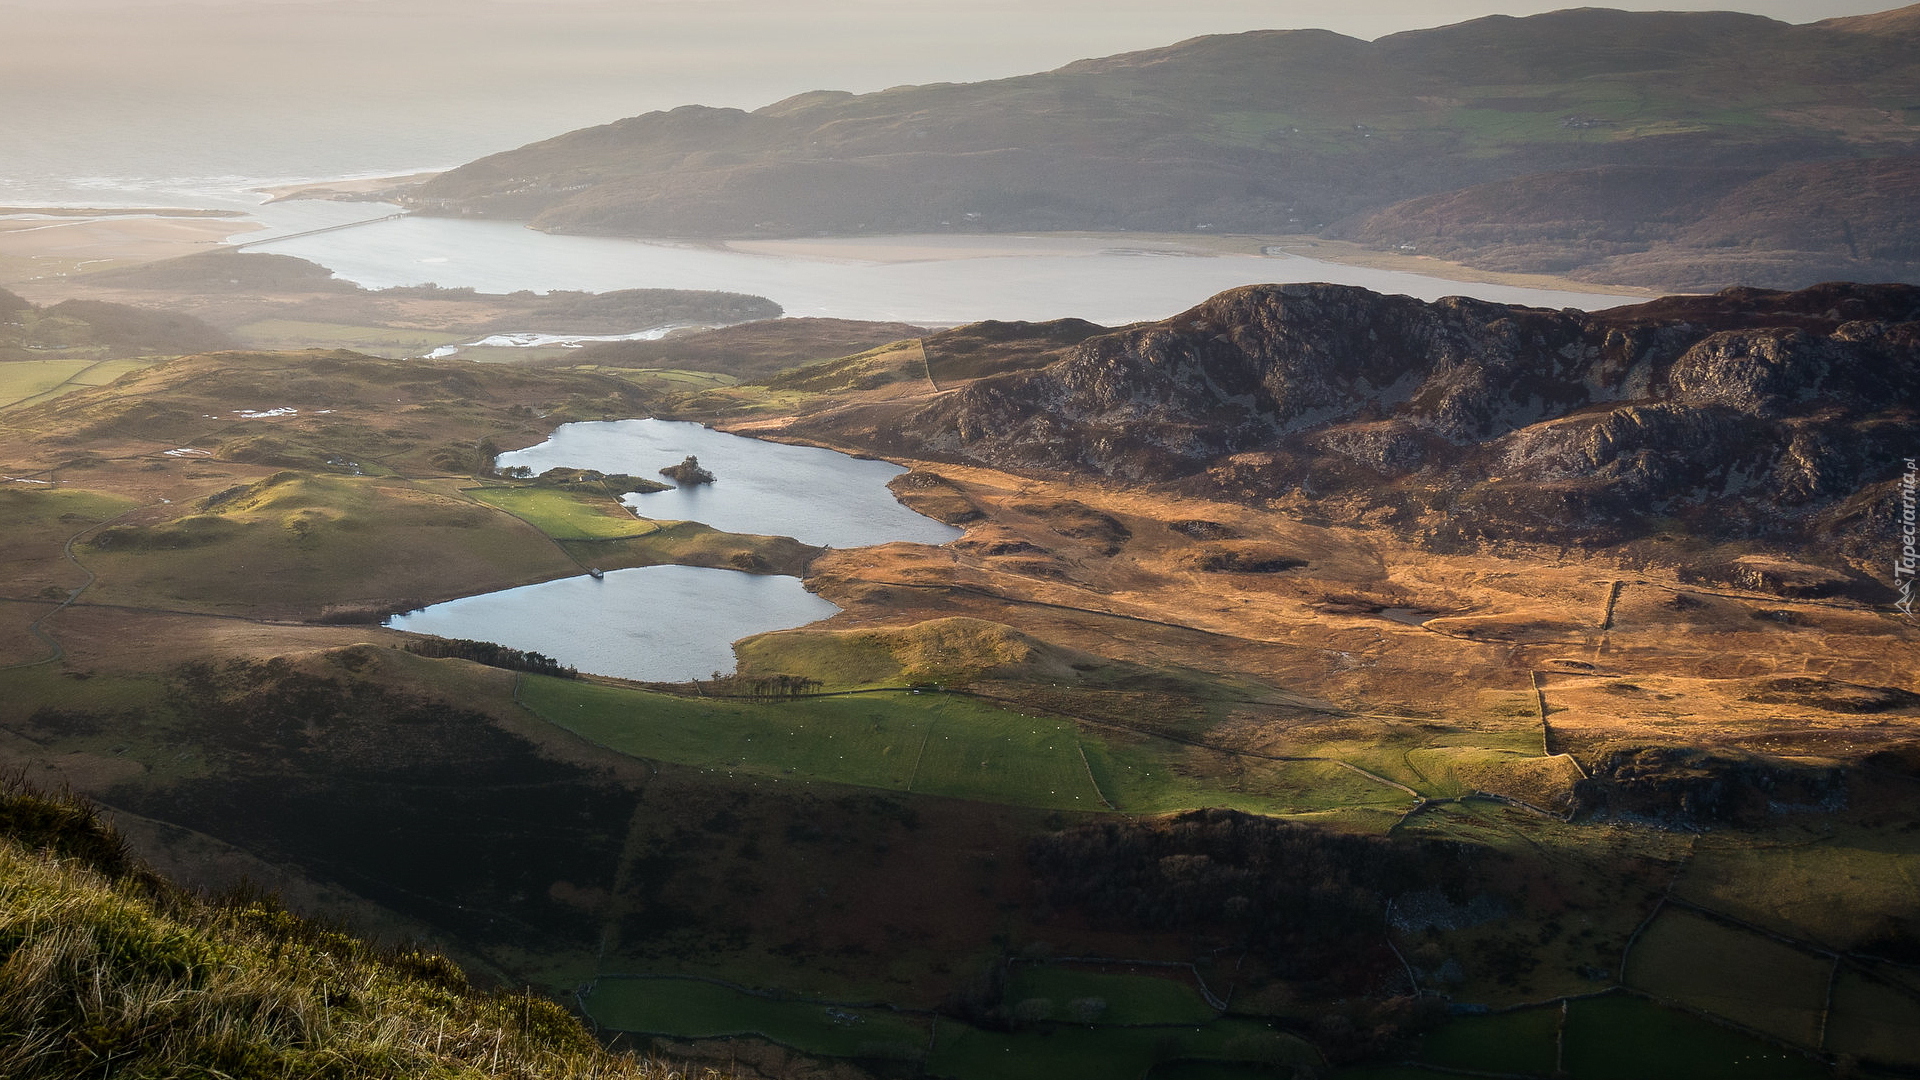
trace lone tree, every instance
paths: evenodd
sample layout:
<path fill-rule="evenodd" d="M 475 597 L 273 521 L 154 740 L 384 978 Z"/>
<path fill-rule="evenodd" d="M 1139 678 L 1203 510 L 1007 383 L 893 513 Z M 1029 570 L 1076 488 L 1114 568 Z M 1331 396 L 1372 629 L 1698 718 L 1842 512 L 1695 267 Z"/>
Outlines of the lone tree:
<path fill-rule="evenodd" d="M 715 482 L 715 476 L 700 465 L 696 456 L 690 454 L 680 464 L 659 469 L 659 473 L 682 485 L 708 484 Z"/>

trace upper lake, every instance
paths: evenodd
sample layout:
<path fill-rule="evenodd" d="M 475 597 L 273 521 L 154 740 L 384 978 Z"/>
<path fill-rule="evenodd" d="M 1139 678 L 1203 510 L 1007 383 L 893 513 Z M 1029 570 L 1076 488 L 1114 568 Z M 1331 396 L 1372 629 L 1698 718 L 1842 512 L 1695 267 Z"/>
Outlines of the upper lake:
<path fill-rule="evenodd" d="M 681 486 L 667 491 L 627 495 L 623 501 L 639 515 L 653 519 L 698 521 L 727 532 L 787 536 L 812 545 L 850 548 L 903 540 L 938 545 L 961 536 L 961 530 L 916 513 L 898 502 L 885 484 L 906 470 L 889 462 L 855 458 L 831 450 L 761 441 L 712 430 L 695 423 L 635 419 L 564 424 L 545 443 L 498 456 L 499 468 L 527 466 L 536 474 L 560 466 L 656 478 L 659 470 L 692 455 L 717 478 L 713 484 Z"/>
<path fill-rule="evenodd" d="M 331 204 L 324 215 L 292 203 L 262 207 L 254 214 L 271 229 L 234 238 L 249 249 L 304 257 L 370 289 L 432 283 L 490 292 L 664 288 L 719 290 L 762 295 L 782 304 L 789 316 L 819 316 L 943 325 L 988 319 L 1033 320 L 1076 317 L 1107 325 L 1166 318 L 1226 289 L 1249 284 L 1324 281 L 1431 299 L 1452 295 L 1553 308 L 1599 309 L 1634 302 L 1632 297 L 1462 282 L 1283 255 L 1222 254 L 1162 237 L 947 235 L 698 244 L 545 234 L 515 222 L 409 216 L 276 241 L 270 237 L 331 224 L 349 208 L 365 220 L 396 210 L 383 204 Z"/>

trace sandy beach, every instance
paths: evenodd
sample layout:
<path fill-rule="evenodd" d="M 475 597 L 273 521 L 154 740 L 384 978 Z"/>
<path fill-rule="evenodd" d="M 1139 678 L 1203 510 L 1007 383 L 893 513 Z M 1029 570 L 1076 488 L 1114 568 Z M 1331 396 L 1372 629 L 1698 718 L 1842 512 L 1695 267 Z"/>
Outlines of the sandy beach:
<path fill-rule="evenodd" d="M 188 254 L 218 246 L 235 234 L 264 228 L 261 224 L 243 219 L 199 216 L 129 216 L 119 212 L 103 212 L 98 216 L 66 216 L 50 221 L 43 217 L 0 218 L 0 283 L 25 281 L 64 276 L 84 270 L 152 261 Z M 38 210 L 21 210 L 28 215 L 46 213 Z"/>
<path fill-rule="evenodd" d="M 376 201 L 376 197 L 395 189 L 409 187 L 424 183 L 441 174 L 434 171 L 393 176 L 315 181 L 253 189 L 269 196 L 269 203 L 297 199 L 319 199 L 341 201 Z"/>

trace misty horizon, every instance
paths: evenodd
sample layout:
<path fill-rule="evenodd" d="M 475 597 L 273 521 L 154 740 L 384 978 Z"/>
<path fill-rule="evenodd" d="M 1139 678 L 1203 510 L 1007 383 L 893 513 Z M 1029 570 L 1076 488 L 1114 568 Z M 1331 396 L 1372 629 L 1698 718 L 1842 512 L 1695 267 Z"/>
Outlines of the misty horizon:
<path fill-rule="evenodd" d="M 15 121 L 1 132 L 0 202 L 143 204 L 142 187 L 181 201 L 229 204 L 209 193 L 252 184 L 437 169 L 579 128 L 686 104 L 753 109 L 810 90 L 874 91 L 895 85 L 1008 77 L 1208 34 L 1311 27 L 1367 38 L 1497 13 L 1528 14 L 1566 5 L 1384 2 L 1348 5 L 1201 0 L 1177 8 L 1138 2 L 1114 6 L 1067 0 L 1044 4 L 773 4 L 758 0 L 714 0 L 698 4 L 570 2 L 557 7 L 516 0 L 477 7 L 421 0 L 375 6 L 334 0 L 254 0 L 248 3 L 111 2 L 2 4 L 11 24 L 0 90 L 16 106 Z M 1878 3 L 1743 4 L 1751 13 L 1799 22 L 1878 10 Z M 1707 10 L 1723 4 L 1631 4 L 1635 8 Z"/>

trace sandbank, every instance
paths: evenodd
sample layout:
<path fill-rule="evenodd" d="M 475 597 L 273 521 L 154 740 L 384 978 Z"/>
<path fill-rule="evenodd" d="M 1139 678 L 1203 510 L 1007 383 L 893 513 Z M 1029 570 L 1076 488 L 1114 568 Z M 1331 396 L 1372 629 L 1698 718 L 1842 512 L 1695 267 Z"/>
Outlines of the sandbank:
<path fill-rule="evenodd" d="M 224 244 L 232 235 L 265 227 L 253 221 L 193 216 L 127 216 L 111 214 L 97 217 L 76 217 L 51 222 L 32 218 L 0 219 L 0 281 L 15 282 L 62 276 L 88 269 L 153 261 L 207 250 Z"/>
<path fill-rule="evenodd" d="M 1081 256 L 1108 253 L 1134 254 L 1142 257 L 1291 256 L 1374 269 L 1412 273 L 1453 281 L 1646 298 L 1662 295 L 1658 290 L 1583 281 L 1556 275 L 1486 271 L 1428 256 L 1372 250 L 1361 245 L 1306 235 L 1075 233 L 1014 234 L 934 234 L 721 241 L 717 246 L 735 252 L 815 260 L 886 264 L 1027 256 Z"/>
<path fill-rule="evenodd" d="M 269 202 L 309 199 L 339 201 L 378 201 L 377 197 L 394 189 L 419 185 L 441 174 L 437 170 L 396 176 L 312 181 L 252 189 L 269 196 Z"/>

